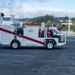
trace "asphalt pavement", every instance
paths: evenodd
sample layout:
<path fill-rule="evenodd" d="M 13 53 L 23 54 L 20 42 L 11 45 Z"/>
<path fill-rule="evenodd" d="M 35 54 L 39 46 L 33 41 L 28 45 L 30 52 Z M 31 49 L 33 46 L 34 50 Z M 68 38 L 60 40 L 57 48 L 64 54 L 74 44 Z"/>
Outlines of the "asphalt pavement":
<path fill-rule="evenodd" d="M 43 47 L 44 48 L 39 47 L 33 48 L 21 47 L 20 49 L 14 50 L 12 49 L 8 46 L 4 46 L 0 45 L 0 75 L 75 75 L 75 36 L 67 36 L 67 44 L 63 46 L 59 47 L 55 47 L 53 50 L 49 50 Z"/>

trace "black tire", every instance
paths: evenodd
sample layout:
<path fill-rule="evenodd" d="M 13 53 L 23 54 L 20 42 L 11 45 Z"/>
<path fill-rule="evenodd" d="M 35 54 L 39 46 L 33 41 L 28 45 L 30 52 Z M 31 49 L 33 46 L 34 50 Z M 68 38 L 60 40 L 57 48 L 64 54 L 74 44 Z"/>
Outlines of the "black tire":
<path fill-rule="evenodd" d="M 11 47 L 14 49 L 16 49 L 20 47 L 20 42 L 17 40 L 13 40 L 11 43 Z"/>
<path fill-rule="evenodd" d="M 53 49 L 54 47 L 54 43 L 53 42 L 49 42 L 46 44 L 46 48 L 49 49 Z"/>

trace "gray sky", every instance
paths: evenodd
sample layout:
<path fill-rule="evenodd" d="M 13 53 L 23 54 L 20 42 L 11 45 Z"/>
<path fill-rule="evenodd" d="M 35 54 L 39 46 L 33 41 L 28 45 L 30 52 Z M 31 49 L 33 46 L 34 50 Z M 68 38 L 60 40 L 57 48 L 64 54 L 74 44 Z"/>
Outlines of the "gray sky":
<path fill-rule="evenodd" d="M 5 16 L 10 16 L 10 14 L 14 14 L 16 18 L 23 18 L 28 17 L 29 18 L 33 17 L 42 16 L 47 14 L 52 15 L 52 14 L 57 17 L 61 17 L 60 16 L 62 17 L 66 15 L 70 17 L 75 17 L 75 10 L 74 6 L 75 4 L 75 0 L 0 0 L 0 12 L 4 12 L 5 14 Z"/>

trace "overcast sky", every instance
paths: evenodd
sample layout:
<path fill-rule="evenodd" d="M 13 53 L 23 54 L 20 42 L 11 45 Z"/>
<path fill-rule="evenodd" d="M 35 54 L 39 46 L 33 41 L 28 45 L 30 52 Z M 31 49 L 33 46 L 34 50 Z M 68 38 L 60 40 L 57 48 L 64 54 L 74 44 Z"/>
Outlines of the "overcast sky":
<path fill-rule="evenodd" d="M 5 14 L 5 16 L 11 16 L 9 15 L 14 14 L 16 18 L 23 18 L 27 17 L 30 18 L 40 16 L 46 15 L 47 14 L 52 15 L 52 14 L 57 17 L 61 17 L 60 16 L 62 17 L 66 15 L 70 17 L 75 17 L 75 0 L 0 0 L 0 12 L 4 12 Z"/>

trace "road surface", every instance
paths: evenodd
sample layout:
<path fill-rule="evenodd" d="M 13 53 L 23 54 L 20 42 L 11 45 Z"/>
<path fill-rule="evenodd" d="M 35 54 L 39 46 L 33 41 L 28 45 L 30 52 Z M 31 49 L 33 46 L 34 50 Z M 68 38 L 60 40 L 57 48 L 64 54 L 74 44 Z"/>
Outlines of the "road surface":
<path fill-rule="evenodd" d="M 45 48 L 33 48 L 21 47 L 20 49 L 16 50 L 11 49 L 9 46 L 0 46 L 0 75 L 75 75 L 75 36 L 68 36 L 67 39 L 67 44 L 65 46 L 57 47 L 56 47 L 52 50 L 48 50 Z"/>

